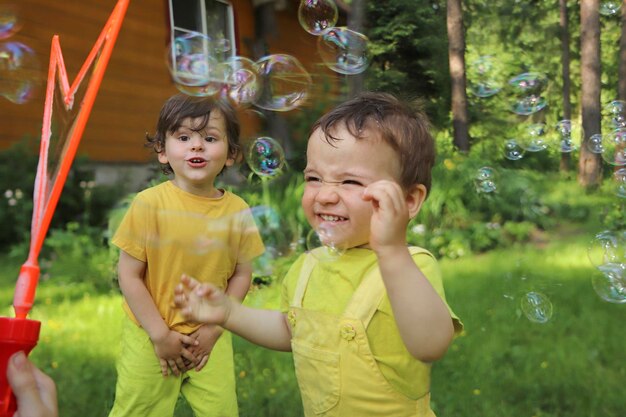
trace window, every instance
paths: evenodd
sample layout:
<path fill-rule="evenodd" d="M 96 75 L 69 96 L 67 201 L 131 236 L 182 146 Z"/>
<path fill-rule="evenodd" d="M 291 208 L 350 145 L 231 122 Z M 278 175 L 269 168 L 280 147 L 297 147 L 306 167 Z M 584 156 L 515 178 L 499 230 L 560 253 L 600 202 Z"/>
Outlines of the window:
<path fill-rule="evenodd" d="M 223 47 L 224 51 L 224 58 L 236 55 L 236 42 L 234 26 L 234 14 L 232 5 L 228 1 L 222 0 L 169 0 L 170 22 L 171 31 L 170 36 L 170 40 L 172 44 L 176 38 L 190 33 L 197 32 L 201 33 L 209 37 L 211 41 Z"/>

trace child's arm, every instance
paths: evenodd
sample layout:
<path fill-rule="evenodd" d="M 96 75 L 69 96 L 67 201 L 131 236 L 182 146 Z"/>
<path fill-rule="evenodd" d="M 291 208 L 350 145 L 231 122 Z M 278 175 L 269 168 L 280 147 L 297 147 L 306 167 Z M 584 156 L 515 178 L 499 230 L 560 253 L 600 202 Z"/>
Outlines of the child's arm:
<path fill-rule="evenodd" d="M 372 202 L 374 212 L 371 219 L 371 228 L 370 245 L 377 255 L 379 266 L 400 334 L 407 349 L 415 358 L 425 362 L 435 361 L 443 356 L 452 340 L 454 332 L 452 318 L 446 305 L 414 262 L 407 247 L 406 236 L 406 229 L 408 222 L 419 210 L 424 195 L 419 186 L 406 196 L 398 184 L 388 181 L 379 181 L 368 185 L 362 198 Z"/>
<path fill-rule="evenodd" d="M 205 324 L 189 336 L 198 341 L 198 345 L 189 347 L 190 352 L 196 357 L 196 361 L 190 364 L 199 372 L 206 364 L 215 344 L 224 330 L 219 325 L 209 324 Z M 237 264 L 234 273 L 228 281 L 227 287 L 225 292 L 229 296 L 234 298 L 239 301 L 243 301 L 250 287 L 252 272 L 252 265 L 250 262 Z"/>
<path fill-rule="evenodd" d="M 156 355 L 159 359 L 163 375 L 168 376 L 168 366 L 176 376 L 186 368 L 182 359 L 194 360 L 194 356 L 188 350 L 184 348 L 183 344 L 193 345 L 197 342 L 192 338 L 174 331 L 170 330 L 162 318 L 144 282 L 146 263 L 138 260 L 121 249 L 118 265 L 119 284 L 125 299 L 136 318 L 147 333 L 153 343 Z"/>
<path fill-rule="evenodd" d="M 242 305 L 239 301 L 232 298 L 216 287 L 208 283 L 200 284 L 193 278 L 183 275 L 180 283 L 177 287 L 175 293 L 175 304 L 186 318 L 198 322 L 217 324 L 241 336 L 254 343 L 267 348 L 282 351 L 291 351 L 291 334 L 285 314 L 272 310 L 255 309 Z"/>

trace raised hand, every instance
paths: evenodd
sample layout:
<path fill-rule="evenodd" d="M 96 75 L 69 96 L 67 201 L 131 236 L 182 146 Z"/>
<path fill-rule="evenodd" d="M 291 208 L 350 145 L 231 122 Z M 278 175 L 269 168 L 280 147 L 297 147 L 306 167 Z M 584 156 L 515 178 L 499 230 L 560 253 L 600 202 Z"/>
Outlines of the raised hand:
<path fill-rule="evenodd" d="M 406 228 L 410 219 L 409 210 L 404 193 L 400 185 L 394 182 L 386 180 L 380 180 L 368 185 L 364 190 L 362 198 L 366 201 L 371 201 L 373 208 L 373 213 L 370 224 L 370 246 L 375 250 L 393 246 L 406 246 Z"/>
<path fill-rule="evenodd" d="M 183 275 L 180 282 L 175 289 L 174 302 L 177 308 L 181 309 L 181 314 L 187 319 L 195 322 L 222 325 L 227 321 L 232 307 L 230 299 L 224 292 L 212 284 L 206 283 L 201 283 L 189 276 Z"/>

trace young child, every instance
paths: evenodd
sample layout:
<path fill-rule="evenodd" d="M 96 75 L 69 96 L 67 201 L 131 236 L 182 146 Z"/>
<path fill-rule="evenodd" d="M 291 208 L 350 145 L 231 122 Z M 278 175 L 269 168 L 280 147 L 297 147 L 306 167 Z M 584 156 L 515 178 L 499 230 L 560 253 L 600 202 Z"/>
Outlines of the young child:
<path fill-rule="evenodd" d="M 336 260 L 328 263 L 316 260 L 316 249 L 301 256 L 292 266 L 284 279 L 281 311 L 255 310 L 242 305 L 215 286 L 200 283 L 186 275 L 176 290 L 175 302 L 185 317 L 195 321 L 219 324 L 257 344 L 273 349 L 293 352 L 295 369 L 306 416 L 434 416 L 430 406 L 430 364 L 444 355 L 455 333 L 461 330 L 462 324 L 446 303 L 439 268 L 432 254 L 421 248 L 407 246 L 406 230 L 409 220 L 418 214 L 430 188 L 435 152 L 426 117 L 392 96 L 384 93 L 364 93 L 331 110 L 314 125 L 308 143 L 302 208 L 312 228 L 331 230 L 335 245 L 349 249 Z"/>
<path fill-rule="evenodd" d="M 236 195 L 215 187 L 215 179 L 225 168 L 233 164 L 239 152 L 239 123 L 234 109 L 225 102 L 208 98 L 197 98 L 179 94 L 168 99 L 162 108 L 154 137 L 147 135 L 147 146 L 153 147 L 166 174 L 173 174 L 171 180 L 142 191 L 136 196 L 112 240 L 120 250 L 118 269 L 120 287 L 125 300 L 124 307 L 128 317 L 123 327 L 121 352 L 117 366 L 118 375 L 115 400 L 110 416 L 148 416 L 159 417 L 172 416 L 179 394 L 183 394 L 197 417 L 238 416 L 231 335 L 217 325 L 189 323 L 172 304 L 177 278 L 184 273 L 192 274 L 201 282 L 210 283 L 240 302 L 248 291 L 252 273 L 251 261 L 263 252 L 264 247 L 248 205 Z"/>

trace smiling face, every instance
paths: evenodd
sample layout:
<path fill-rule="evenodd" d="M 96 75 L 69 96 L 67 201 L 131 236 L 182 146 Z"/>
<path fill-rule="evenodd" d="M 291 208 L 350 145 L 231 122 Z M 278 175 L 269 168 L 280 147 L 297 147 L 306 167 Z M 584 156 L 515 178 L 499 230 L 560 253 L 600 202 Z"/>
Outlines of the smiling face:
<path fill-rule="evenodd" d="M 179 128 L 172 132 L 167 132 L 164 149 L 158 154 L 159 162 L 163 164 L 169 163 L 174 173 L 173 181 L 179 188 L 194 194 L 212 197 L 220 195 L 219 191 L 214 188 L 215 179 L 225 166 L 231 166 L 235 161 L 229 153 L 229 149 L 224 117 L 220 111 L 216 109 L 211 111 L 209 121 L 203 129 L 197 131 L 196 127 L 202 124 L 203 118 L 185 118 Z"/>
<path fill-rule="evenodd" d="M 322 228 L 331 228 L 335 243 L 346 248 L 368 246 L 370 234 L 370 220 L 373 212 L 372 203 L 362 199 L 364 188 L 377 180 L 389 180 L 397 182 L 400 176 L 399 157 L 390 145 L 379 139 L 373 132 L 367 131 L 362 138 L 356 138 L 350 134 L 342 123 L 332 131 L 333 136 L 340 139 L 331 144 L 327 142 L 324 134 L 319 128 L 314 131 L 309 140 L 307 150 L 307 164 L 304 173 L 306 183 L 302 201 L 302 207 L 309 223 L 315 230 Z"/>

